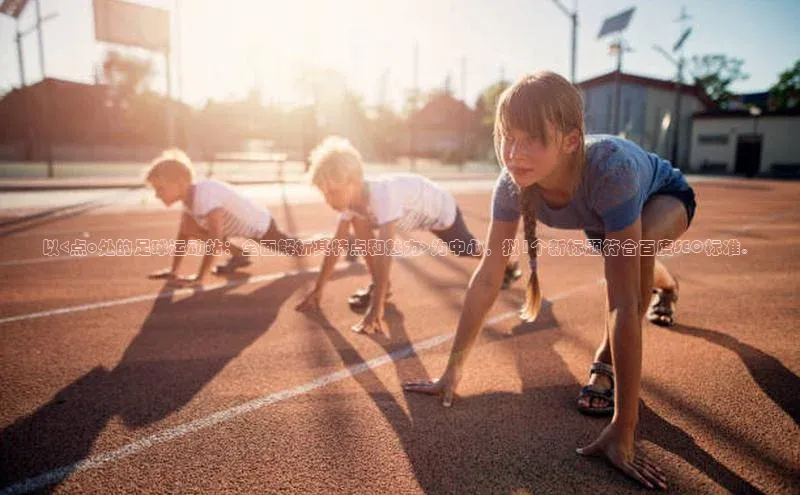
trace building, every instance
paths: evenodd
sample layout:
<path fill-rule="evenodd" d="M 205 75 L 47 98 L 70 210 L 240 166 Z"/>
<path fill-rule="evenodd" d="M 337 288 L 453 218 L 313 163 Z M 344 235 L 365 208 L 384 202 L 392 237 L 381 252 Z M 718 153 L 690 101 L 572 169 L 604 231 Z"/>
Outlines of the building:
<path fill-rule="evenodd" d="M 637 143 L 644 148 L 671 160 L 680 168 L 686 168 L 689 162 L 691 135 L 692 114 L 716 107 L 701 87 L 624 73 L 619 74 L 620 89 L 619 108 L 619 129 L 614 129 L 614 101 L 618 73 L 614 71 L 577 84 L 584 94 L 585 124 L 588 133 L 619 134 Z M 678 126 L 679 137 L 676 157 L 673 157 L 673 137 L 676 122 L 675 113 L 680 115 Z"/>
<path fill-rule="evenodd" d="M 109 85 L 89 84 L 49 78 L 29 86 L 13 90 L 0 99 L 0 159 L 15 160 L 44 160 L 49 156 L 59 161 L 82 160 L 107 160 L 148 159 L 168 144 L 166 104 L 163 97 L 149 92 L 131 95 L 120 95 Z M 192 109 L 179 102 L 171 101 L 173 115 L 180 121 L 184 121 Z M 185 141 L 184 136 L 178 135 L 178 143 Z"/>
<path fill-rule="evenodd" d="M 762 175 L 783 176 L 800 176 L 800 108 L 781 111 L 763 112 L 756 107 L 752 111 L 700 112 L 693 116 L 691 156 L 689 170 L 693 172 L 742 174 L 748 176 Z"/>
<path fill-rule="evenodd" d="M 472 153 L 471 149 L 477 132 L 478 122 L 475 112 L 463 102 L 443 93 L 434 97 L 412 117 L 412 148 L 415 155 L 439 158 L 448 161 L 458 161 Z"/>

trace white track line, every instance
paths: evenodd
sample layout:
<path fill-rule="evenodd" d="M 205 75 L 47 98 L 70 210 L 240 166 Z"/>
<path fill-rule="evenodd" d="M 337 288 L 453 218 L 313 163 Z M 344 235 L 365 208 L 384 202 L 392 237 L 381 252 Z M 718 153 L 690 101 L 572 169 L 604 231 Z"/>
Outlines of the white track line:
<path fill-rule="evenodd" d="M 297 396 L 304 395 L 328 385 L 402 359 L 414 353 L 418 353 L 435 347 L 452 339 L 456 332 L 449 332 L 425 340 L 421 342 L 357 365 L 323 376 L 299 386 L 263 396 L 245 403 L 179 426 L 167 429 L 137 441 L 128 444 L 116 450 L 104 453 L 58 468 L 9 486 L 0 491 L 0 495 L 22 494 L 41 489 L 64 479 L 72 473 L 101 467 L 107 463 L 117 461 L 154 446 L 168 442 L 230 420 L 242 415 Z M 587 289 L 604 283 L 605 279 L 601 277 L 592 282 L 559 293 L 546 299 L 552 303 Z M 509 311 L 488 319 L 485 325 L 493 325 L 518 315 L 517 311 Z M 191 291 L 191 289 L 182 289 L 182 291 Z"/>
<path fill-rule="evenodd" d="M 24 480 L 4 488 L 0 495 L 17 495 L 39 490 L 64 479 L 72 473 L 100 468 L 107 463 L 117 461 L 160 444 L 166 443 L 280 402 L 309 393 L 315 390 L 383 366 L 436 347 L 452 339 L 456 332 L 450 332 L 429 338 L 423 341 L 336 372 L 321 376 L 304 384 L 267 395 L 215 413 L 197 420 L 166 429 L 109 452 L 102 453 Z M 595 286 L 604 279 L 599 279 L 592 283 L 585 284 L 546 299 L 551 302 L 558 301 L 578 292 Z M 517 311 L 508 311 L 488 319 L 486 325 L 494 325 L 519 315 Z"/>
<path fill-rule="evenodd" d="M 306 270 L 282 272 L 252 276 L 243 280 L 238 280 L 209 285 L 198 288 L 178 288 L 165 292 L 146 294 L 131 297 L 56 309 L 8 317 L 0 318 L 0 324 L 59 315 L 112 307 L 140 302 L 166 298 L 176 295 L 190 294 L 199 291 L 205 292 L 249 284 L 275 280 L 284 277 L 318 272 L 319 268 Z M 347 262 L 341 262 L 335 266 L 337 270 L 345 268 L 351 264 Z"/>

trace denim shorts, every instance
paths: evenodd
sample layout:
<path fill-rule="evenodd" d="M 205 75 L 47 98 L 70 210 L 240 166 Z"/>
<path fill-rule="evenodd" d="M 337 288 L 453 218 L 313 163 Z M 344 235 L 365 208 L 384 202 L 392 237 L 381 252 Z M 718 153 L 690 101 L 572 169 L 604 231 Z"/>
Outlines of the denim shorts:
<path fill-rule="evenodd" d="M 673 196 L 681 201 L 686 209 L 688 219 L 687 228 L 690 226 L 694 216 L 695 215 L 696 205 L 695 193 L 690 186 L 688 189 L 680 191 L 666 191 L 654 193 L 648 200 L 649 201 L 653 196 L 662 195 Z M 585 230 L 585 234 L 590 241 L 594 249 L 598 250 L 602 250 L 602 244 L 605 240 L 605 234 L 602 233 Z"/>
<path fill-rule="evenodd" d="M 468 229 L 463 218 L 461 210 L 457 206 L 456 217 L 452 225 L 446 229 L 431 232 L 437 237 L 447 244 L 451 252 L 458 256 L 476 256 L 480 251 L 478 247 L 479 242 Z M 463 249 L 462 249 L 457 241 L 463 242 Z"/>

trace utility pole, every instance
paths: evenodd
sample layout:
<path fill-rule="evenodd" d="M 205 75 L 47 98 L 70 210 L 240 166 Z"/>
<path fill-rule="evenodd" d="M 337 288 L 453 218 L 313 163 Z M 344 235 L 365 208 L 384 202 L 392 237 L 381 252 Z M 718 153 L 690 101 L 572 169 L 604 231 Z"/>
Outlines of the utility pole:
<path fill-rule="evenodd" d="M 465 118 L 460 119 L 461 133 L 461 152 L 459 158 L 459 165 L 462 172 L 467 158 L 467 134 L 470 121 L 465 115 Z M 462 100 L 465 109 L 469 109 L 467 102 L 467 60 L 465 56 L 461 60 L 461 84 Z"/>
<path fill-rule="evenodd" d="M 676 59 L 666 50 L 657 45 L 653 45 L 653 49 L 657 51 L 676 67 L 674 115 L 671 120 L 674 121 L 671 146 L 671 159 L 673 166 L 680 168 L 680 137 L 681 103 L 683 76 L 683 71 L 685 63 L 685 58 L 682 54 L 682 48 L 683 44 L 691 33 L 691 28 L 685 28 L 678 40 L 673 46 L 672 52 L 681 51 L 681 55 Z M 684 8 L 681 12 L 681 17 L 675 21 L 677 22 L 685 21 L 689 19 Z"/>
<path fill-rule="evenodd" d="M 609 47 L 612 54 L 616 50 L 617 60 L 617 65 L 614 80 L 614 99 L 612 111 L 613 117 L 613 133 L 618 134 L 620 130 L 620 114 L 622 67 L 623 51 L 632 51 L 622 37 L 622 33 L 628 26 L 635 10 L 635 6 L 611 17 L 605 18 L 598 35 L 598 39 L 613 34 L 617 35 Z"/>
<path fill-rule="evenodd" d="M 577 84 L 576 77 L 576 54 L 577 32 L 578 19 L 577 12 L 577 5 L 573 11 L 569 11 L 559 0 L 553 0 L 557 7 L 566 15 L 570 18 L 571 24 L 571 50 L 570 67 L 571 81 L 573 84 Z"/>
<path fill-rule="evenodd" d="M 46 79 L 45 60 L 43 37 L 41 9 L 40 0 L 35 0 L 36 22 L 37 35 L 38 39 L 40 67 L 42 76 L 43 94 L 44 94 L 42 112 L 42 124 L 40 127 L 40 132 L 43 138 L 48 178 L 53 178 L 54 174 L 51 137 L 50 132 L 51 119 L 49 117 L 49 113 L 52 101 L 49 86 Z"/>
<path fill-rule="evenodd" d="M 416 171 L 416 153 L 415 130 L 415 123 L 414 123 L 417 107 L 417 102 L 419 95 L 418 73 L 419 57 L 419 45 L 416 41 L 413 48 L 413 65 L 412 72 L 413 86 L 411 98 L 411 109 L 409 117 L 409 155 L 412 171 Z"/>
<path fill-rule="evenodd" d="M 26 84 L 25 79 L 25 72 L 23 55 L 22 48 L 22 40 L 23 34 L 20 30 L 19 22 L 18 18 L 15 23 L 16 27 L 16 40 L 18 61 L 19 65 L 20 81 L 20 88 L 25 88 Z"/>
<path fill-rule="evenodd" d="M 631 50 L 621 38 L 620 38 L 609 47 L 611 51 L 617 53 L 617 64 L 614 79 L 614 94 L 612 110 L 613 120 L 613 134 L 619 134 L 620 130 L 620 114 L 622 78 L 623 52 Z"/>

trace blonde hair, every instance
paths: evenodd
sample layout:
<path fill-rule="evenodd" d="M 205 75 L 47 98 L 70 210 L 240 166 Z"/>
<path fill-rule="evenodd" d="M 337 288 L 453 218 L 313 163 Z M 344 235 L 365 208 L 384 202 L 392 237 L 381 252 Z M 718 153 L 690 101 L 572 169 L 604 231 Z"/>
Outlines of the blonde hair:
<path fill-rule="evenodd" d="M 337 136 L 330 136 L 312 150 L 310 157 L 310 175 L 312 184 L 319 188 L 323 184 L 330 182 L 344 184 L 356 181 L 361 181 L 363 177 L 362 158 L 357 149 L 345 138 Z"/>
<path fill-rule="evenodd" d="M 185 181 L 191 183 L 194 179 L 194 170 L 191 161 L 184 151 L 178 149 L 170 149 L 164 151 L 156 158 L 151 162 L 144 175 L 145 182 L 150 183 L 154 181 L 165 181 L 170 182 Z"/>
<path fill-rule="evenodd" d="M 582 98 L 578 88 L 558 74 L 546 70 L 524 76 L 503 92 L 499 98 L 494 125 L 494 147 L 499 161 L 505 166 L 501 144 L 502 137 L 512 129 L 524 132 L 547 147 L 549 143 L 548 124 L 552 126 L 560 137 L 577 130 L 579 134 L 579 143 L 574 154 L 569 160 L 569 165 L 575 168 L 574 180 L 569 189 L 574 192 L 580 180 L 585 158 L 585 136 Z M 520 208 L 523 217 L 524 231 L 532 268 L 526 291 L 526 302 L 520 313 L 523 318 L 530 321 L 535 320 L 540 311 L 542 299 L 537 273 L 535 269 L 537 250 L 536 225 L 536 213 L 533 198 L 533 186 L 520 191 Z"/>

